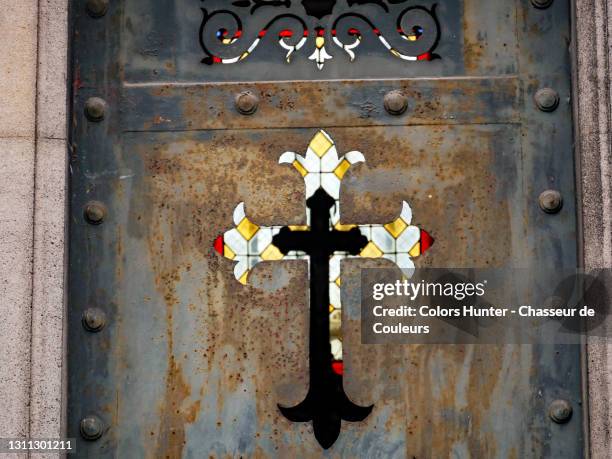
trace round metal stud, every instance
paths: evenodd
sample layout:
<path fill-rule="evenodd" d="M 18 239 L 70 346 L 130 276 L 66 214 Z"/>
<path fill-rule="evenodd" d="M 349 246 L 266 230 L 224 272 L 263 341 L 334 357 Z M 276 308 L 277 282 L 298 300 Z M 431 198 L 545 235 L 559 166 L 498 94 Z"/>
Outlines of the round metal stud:
<path fill-rule="evenodd" d="M 558 107 L 560 100 L 559 95 L 554 89 L 550 88 L 541 88 L 536 92 L 534 97 L 536 105 L 541 111 L 546 112 L 553 112 Z"/>
<path fill-rule="evenodd" d="M 86 4 L 86 9 L 89 15 L 94 18 L 98 18 L 104 16 L 108 9 L 108 0 L 88 0 Z"/>
<path fill-rule="evenodd" d="M 256 95 L 249 91 L 246 91 L 241 93 L 236 96 L 235 101 L 236 108 L 241 114 L 246 115 L 250 115 L 254 114 L 257 110 L 259 105 L 259 99 Z"/>
<path fill-rule="evenodd" d="M 568 401 L 559 399 L 552 402 L 549 407 L 549 418 L 556 423 L 561 424 L 566 423 L 572 418 L 573 409 L 571 405 Z"/>
<path fill-rule="evenodd" d="M 88 120 L 94 122 L 98 122 L 103 120 L 105 116 L 106 110 L 106 102 L 102 99 L 98 97 L 92 97 L 86 100 L 85 107 L 85 114 Z"/>
<path fill-rule="evenodd" d="M 563 204 L 563 200 L 561 195 L 559 191 L 555 190 L 546 190 L 540 194 L 539 199 L 539 203 L 540 207 L 543 211 L 547 213 L 552 214 L 558 213 L 561 209 Z"/>
<path fill-rule="evenodd" d="M 106 207 L 101 203 L 97 201 L 91 201 L 85 206 L 84 213 L 85 218 L 87 222 L 93 225 L 97 225 L 101 224 L 104 220 L 106 215 Z"/>
<path fill-rule="evenodd" d="M 408 106 L 408 99 L 400 90 L 394 90 L 387 93 L 384 97 L 384 106 L 386 110 L 389 114 L 397 116 L 403 114 L 407 110 Z"/>
<path fill-rule="evenodd" d="M 88 415 L 81 420 L 80 425 L 80 432 L 83 438 L 87 440 L 93 441 L 98 439 L 102 436 L 103 430 L 103 425 L 101 419 L 94 415 Z"/>
<path fill-rule="evenodd" d="M 106 323 L 106 314 L 101 309 L 97 308 L 89 308 L 84 311 L 82 318 L 82 323 L 84 327 L 87 331 L 93 332 L 97 332 L 101 331 L 104 327 Z"/>
<path fill-rule="evenodd" d="M 536 8 L 541 9 L 545 9 L 551 6 L 553 2 L 553 0 L 531 0 L 532 5 Z"/>

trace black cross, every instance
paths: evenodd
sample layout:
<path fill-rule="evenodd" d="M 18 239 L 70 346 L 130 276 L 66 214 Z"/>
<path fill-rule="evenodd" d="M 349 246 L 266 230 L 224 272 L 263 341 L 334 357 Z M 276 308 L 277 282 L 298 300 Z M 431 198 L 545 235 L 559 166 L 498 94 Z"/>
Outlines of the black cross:
<path fill-rule="evenodd" d="M 293 422 L 305 422 L 312 421 L 315 436 L 323 448 L 328 449 L 339 436 L 342 420 L 354 422 L 364 420 L 369 414 L 374 406 L 363 407 L 356 405 L 348 398 L 343 389 L 342 376 L 332 371 L 332 359 L 329 324 L 329 258 L 337 252 L 345 252 L 357 256 L 368 243 L 368 239 L 356 227 L 346 231 L 330 229 L 330 210 L 337 202 L 320 187 L 305 203 L 310 210 L 310 230 L 292 230 L 285 226 L 274 237 L 272 243 L 285 255 L 292 251 L 303 251 L 309 255 L 310 263 L 310 335 L 309 350 L 310 384 L 308 393 L 304 401 L 293 407 L 279 407 L 283 415 Z"/>

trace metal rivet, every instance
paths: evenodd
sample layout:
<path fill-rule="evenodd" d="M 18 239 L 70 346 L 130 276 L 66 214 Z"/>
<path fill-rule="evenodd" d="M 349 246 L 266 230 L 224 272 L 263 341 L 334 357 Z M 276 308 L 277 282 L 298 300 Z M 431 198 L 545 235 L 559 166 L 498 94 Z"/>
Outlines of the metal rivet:
<path fill-rule="evenodd" d="M 104 16 L 108 9 L 108 0 L 88 0 L 86 5 L 86 9 L 89 15 L 94 18 L 98 18 Z"/>
<path fill-rule="evenodd" d="M 106 314 L 101 309 L 97 308 L 87 308 L 84 312 L 82 316 L 82 323 L 85 329 L 91 332 L 98 332 L 103 329 L 106 323 Z"/>
<path fill-rule="evenodd" d="M 102 203 L 95 201 L 91 201 L 85 206 L 84 213 L 85 218 L 90 224 L 97 225 L 101 224 L 103 222 L 106 215 L 106 207 Z"/>
<path fill-rule="evenodd" d="M 83 438 L 91 441 L 99 439 L 102 435 L 102 421 L 97 416 L 93 415 L 88 415 L 81 420 L 80 425 L 80 432 Z"/>
<path fill-rule="evenodd" d="M 395 90 L 387 93 L 384 97 L 384 106 L 388 113 L 392 115 L 401 115 L 407 110 L 408 106 L 408 99 L 401 91 Z"/>
<path fill-rule="evenodd" d="M 536 8 L 541 9 L 545 9 L 551 6 L 553 2 L 553 0 L 531 0 L 532 5 Z"/>
<path fill-rule="evenodd" d="M 560 424 L 567 423 L 570 419 L 572 415 L 573 411 L 572 407 L 568 401 L 559 399 L 552 402 L 549 407 L 549 418 L 556 423 Z"/>
<path fill-rule="evenodd" d="M 244 115 L 249 115 L 253 114 L 257 111 L 259 103 L 259 99 L 256 95 L 249 91 L 246 91 L 241 93 L 236 96 L 235 101 L 236 107 L 239 112 Z"/>
<path fill-rule="evenodd" d="M 536 92 L 534 97 L 537 107 L 542 111 L 547 112 L 551 112 L 555 110 L 558 106 L 560 100 L 559 95 L 554 89 L 550 88 L 541 88 Z"/>
<path fill-rule="evenodd" d="M 539 199 L 539 204 L 541 209 L 545 212 L 551 214 L 558 213 L 561 209 L 563 204 L 563 200 L 561 194 L 556 190 L 546 190 L 540 194 Z"/>
<path fill-rule="evenodd" d="M 85 106 L 85 114 L 87 118 L 91 121 L 96 122 L 103 120 L 105 116 L 106 108 L 106 102 L 102 99 L 98 97 L 91 97 L 86 101 Z"/>

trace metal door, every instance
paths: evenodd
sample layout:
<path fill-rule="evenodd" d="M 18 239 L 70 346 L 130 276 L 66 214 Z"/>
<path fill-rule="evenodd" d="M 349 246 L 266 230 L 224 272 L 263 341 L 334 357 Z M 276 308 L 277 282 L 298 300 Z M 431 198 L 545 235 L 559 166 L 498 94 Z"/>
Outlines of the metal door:
<path fill-rule="evenodd" d="M 248 253 L 239 261 L 224 236 L 236 224 L 249 234 L 259 229 L 306 225 L 307 170 L 295 154 L 337 150 L 337 176 L 343 223 L 370 225 L 398 221 L 404 199 L 410 203 L 413 223 L 435 238 L 435 245 L 413 261 L 419 267 L 531 266 L 533 260 L 552 266 L 575 267 L 578 261 L 571 104 L 570 7 L 569 0 L 452 0 L 436 3 L 429 0 L 248 0 L 240 1 L 76 0 L 72 3 L 73 59 L 70 251 L 68 433 L 78 439 L 79 457 L 361 457 L 472 458 L 581 457 L 583 448 L 580 346 L 511 345 L 368 346 L 360 343 L 359 300 L 350 285 L 341 284 L 343 390 L 356 406 L 375 406 L 363 420 L 342 421 L 338 438 L 323 447 L 309 422 L 291 422 L 277 407 L 301 403 L 309 388 L 309 263 L 256 248 L 257 267 Z M 569 423 L 552 423 L 547 409 L 556 398 L 569 401 L 574 409 Z M 547 189 L 559 190 L 564 198 L 562 210 L 541 211 L 537 197 Z M 390 266 L 390 260 L 346 259 L 340 269 L 347 278 L 365 266 Z"/>

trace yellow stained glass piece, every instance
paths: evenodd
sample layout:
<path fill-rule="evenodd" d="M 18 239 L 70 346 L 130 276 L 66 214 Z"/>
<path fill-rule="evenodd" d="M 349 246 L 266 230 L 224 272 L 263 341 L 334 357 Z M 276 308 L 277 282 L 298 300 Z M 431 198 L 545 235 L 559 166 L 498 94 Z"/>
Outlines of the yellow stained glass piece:
<path fill-rule="evenodd" d="M 342 179 L 347 171 L 350 167 L 351 164 L 345 159 L 335 168 L 334 172 L 337 177 L 342 180 Z"/>
<path fill-rule="evenodd" d="M 248 270 L 243 273 L 244 274 L 240 277 L 239 281 L 241 284 L 245 285 L 247 284 L 247 280 L 249 272 Z"/>
<path fill-rule="evenodd" d="M 402 218 L 400 217 L 401 218 L 397 218 L 394 222 L 384 225 L 385 229 L 395 238 L 397 239 L 398 237 L 407 227 L 408 226 Z"/>
<path fill-rule="evenodd" d="M 317 37 L 315 43 L 317 48 L 320 48 L 324 46 L 325 42 L 325 41 L 324 37 Z"/>
<path fill-rule="evenodd" d="M 236 255 L 231 249 L 228 245 L 224 245 L 224 256 L 229 259 L 232 260 L 234 259 Z"/>
<path fill-rule="evenodd" d="M 334 228 L 339 231 L 348 231 L 353 228 L 357 226 L 358 225 L 352 224 L 346 224 L 336 223 L 338 224 L 334 225 Z"/>
<path fill-rule="evenodd" d="M 259 226 L 253 223 L 245 217 L 236 228 L 238 231 L 247 241 L 251 239 L 259 229 Z"/>
<path fill-rule="evenodd" d="M 340 288 L 341 284 L 341 279 L 339 276 L 335 281 L 336 285 L 338 285 Z"/>
<path fill-rule="evenodd" d="M 308 173 L 308 172 L 296 159 L 293 163 L 293 165 L 303 177 L 307 175 Z"/>
<path fill-rule="evenodd" d="M 250 53 L 248 51 L 246 52 L 245 52 L 240 56 L 240 60 L 242 60 L 249 56 Z"/>
<path fill-rule="evenodd" d="M 260 255 L 263 260 L 279 260 L 283 258 L 284 256 L 282 252 L 275 246 L 271 243 Z"/>
<path fill-rule="evenodd" d="M 420 246 L 420 242 L 418 242 L 410 249 L 409 254 L 412 257 L 418 257 L 421 253 Z"/>
<path fill-rule="evenodd" d="M 396 49 L 392 48 L 389 50 L 394 56 L 399 57 L 400 57 L 400 54 Z"/>
<path fill-rule="evenodd" d="M 321 157 L 327 153 L 329 149 L 333 146 L 333 143 L 323 132 L 319 131 L 315 136 L 310 143 L 310 148 L 314 151 L 317 156 Z"/>
<path fill-rule="evenodd" d="M 369 242 L 359 255 L 366 258 L 380 258 L 383 254 L 383 253 L 373 242 Z"/>
<path fill-rule="evenodd" d="M 334 309 L 335 309 L 333 305 L 330 304 L 329 307 L 329 311 L 330 313 L 334 311 Z"/>
<path fill-rule="evenodd" d="M 308 225 L 290 225 L 288 226 L 291 231 L 306 231 L 309 229 Z"/>

